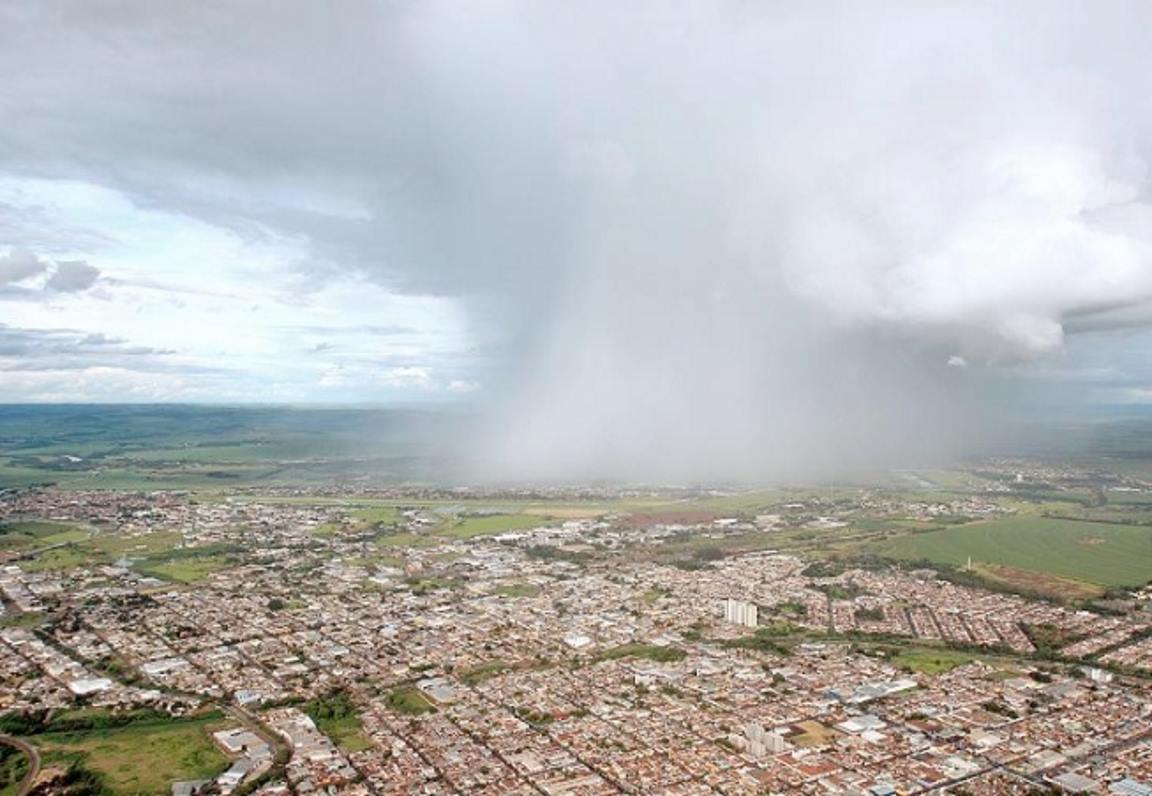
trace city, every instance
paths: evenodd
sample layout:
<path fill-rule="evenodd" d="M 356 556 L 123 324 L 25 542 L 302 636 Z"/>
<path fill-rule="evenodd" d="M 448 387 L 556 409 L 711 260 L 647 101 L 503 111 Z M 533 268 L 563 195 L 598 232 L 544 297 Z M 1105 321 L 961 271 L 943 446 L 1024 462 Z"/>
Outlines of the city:
<path fill-rule="evenodd" d="M 11 489 L 0 504 L 5 529 L 51 530 L 40 547 L 10 546 L 0 579 L 6 609 L 0 722 L 43 723 L 25 736 L 42 749 L 41 780 L 66 776 L 72 715 L 124 716 L 125 728 L 197 726 L 215 749 L 202 778 L 170 782 L 172 793 L 921 793 L 1148 792 L 1152 778 L 1152 589 L 1113 593 L 1078 605 L 964 583 L 971 565 L 940 570 L 859 556 L 811 555 L 811 538 L 845 538 L 853 528 L 957 518 L 980 525 L 1009 514 L 1020 463 L 1013 463 L 1003 498 L 988 490 L 939 504 L 866 487 L 783 497 L 761 492 L 712 497 L 553 495 L 513 504 L 504 492 L 366 489 L 306 497 L 299 488 L 225 494 Z M 1125 496 L 1148 485 L 1129 479 L 1111 486 Z M 667 555 L 687 538 L 690 554 Z"/>

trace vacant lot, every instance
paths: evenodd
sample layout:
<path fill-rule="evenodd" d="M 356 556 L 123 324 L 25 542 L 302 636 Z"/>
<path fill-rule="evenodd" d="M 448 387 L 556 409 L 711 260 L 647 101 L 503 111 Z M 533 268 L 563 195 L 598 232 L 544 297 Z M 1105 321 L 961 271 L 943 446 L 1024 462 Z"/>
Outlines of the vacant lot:
<path fill-rule="evenodd" d="M 892 660 L 895 665 L 907 668 L 915 672 L 931 675 L 942 674 L 974 660 L 974 656 L 967 653 L 946 649 L 924 648 L 909 648 L 901 650 Z"/>
<path fill-rule="evenodd" d="M 795 732 L 787 737 L 793 744 L 801 748 L 809 748 L 829 745 L 841 736 L 840 732 L 815 720 L 807 720 L 792 726 Z"/>
<path fill-rule="evenodd" d="M 78 567 L 88 562 L 89 556 L 86 551 L 73 544 L 67 544 L 62 547 L 51 549 L 39 554 L 35 557 L 20 561 L 18 565 L 26 572 L 63 571 Z"/>
<path fill-rule="evenodd" d="M 1029 517 L 1015 517 L 905 536 L 879 543 L 871 549 L 884 555 L 910 560 L 924 559 L 960 566 L 964 566 L 970 557 L 974 564 L 999 566 L 1012 569 L 1047 573 L 1063 578 L 1106 586 L 1122 586 L 1142 584 L 1152 579 L 1152 528 L 1147 527 Z"/>
<path fill-rule="evenodd" d="M 209 732 L 222 726 L 220 718 L 211 718 L 139 724 L 118 728 L 38 735 L 30 740 L 42 750 L 46 763 L 81 758 L 86 767 L 101 774 L 112 792 L 127 794 L 153 794 L 168 793 L 174 780 L 211 778 L 225 769 L 229 763 L 212 743 Z"/>
<path fill-rule="evenodd" d="M 320 731 L 326 735 L 341 749 L 347 753 L 357 752 L 372 748 L 374 744 L 365 734 L 356 707 L 343 691 L 312 700 L 304 705 L 304 710 L 317 725 Z"/>
<path fill-rule="evenodd" d="M 142 574 L 149 576 L 181 583 L 195 583 L 222 569 L 226 568 L 229 564 L 227 557 L 219 555 L 207 555 L 194 557 L 174 559 L 153 564 L 149 563 L 140 566 L 136 569 Z"/>

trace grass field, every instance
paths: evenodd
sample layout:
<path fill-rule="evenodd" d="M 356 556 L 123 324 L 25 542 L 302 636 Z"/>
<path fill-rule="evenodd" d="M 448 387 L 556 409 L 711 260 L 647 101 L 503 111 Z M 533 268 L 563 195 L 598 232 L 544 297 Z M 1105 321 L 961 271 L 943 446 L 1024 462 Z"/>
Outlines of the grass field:
<path fill-rule="evenodd" d="M 192 557 L 180 558 L 154 563 L 147 563 L 136 568 L 141 574 L 181 583 L 194 583 L 204 579 L 211 574 L 228 566 L 229 562 L 225 556 L 219 555 L 205 555 Z"/>
<path fill-rule="evenodd" d="M 499 586 L 492 591 L 492 594 L 497 595 L 513 597 L 536 597 L 541 591 L 540 587 L 529 583 L 507 583 Z"/>
<path fill-rule="evenodd" d="M 100 534 L 92 538 L 92 547 L 99 551 L 114 556 L 141 556 L 166 552 L 179 546 L 183 541 L 183 535 L 178 531 L 156 531 L 146 534 L 129 535 L 113 534 Z"/>
<path fill-rule="evenodd" d="M 930 675 L 942 674 L 974 660 L 974 656 L 968 653 L 946 649 L 924 648 L 905 648 L 891 660 L 894 665 L 907 668 L 912 671 Z"/>
<path fill-rule="evenodd" d="M 352 517 L 366 524 L 377 524 L 390 525 L 400 521 L 404 518 L 397 506 L 387 505 L 358 508 L 352 512 Z"/>
<path fill-rule="evenodd" d="M 373 748 L 374 744 L 363 732 L 360 720 L 354 716 L 317 720 L 318 729 L 330 738 L 344 753 L 352 753 Z"/>
<path fill-rule="evenodd" d="M 494 514 L 479 516 L 468 516 L 461 518 L 458 522 L 439 531 L 442 535 L 465 539 L 485 535 L 494 535 L 514 530 L 537 527 L 548 523 L 540 516 L 517 514 Z"/>
<path fill-rule="evenodd" d="M 326 523 L 313 529 L 312 534 L 317 537 L 331 537 L 345 534 L 352 535 L 358 535 L 371 532 L 375 529 L 379 529 L 383 532 L 401 522 L 404 518 L 401 512 L 395 505 L 381 505 L 356 508 L 350 511 L 348 521 Z"/>
<path fill-rule="evenodd" d="M 210 778 L 227 768 L 228 761 L 216 748 L 210 738 L 210 732 L 224 726 L 218 717 L 210 718 L 139 724 L 117 728 L 65 733 L 50 733 L 36 736 L 32 739 L 42 752 L 46 765 L 54 761 L 66 762 L 80 757 L 86 767 L 101 774 L 109 788 L 116 794 L 155 794 L 168 793 L 174 780 Z"/>
<path fill-rule="evenodd" d="M 909 560 L 924 559 L 959 566 L 965 565 L 970 557 L 975 565 L 989 565 L 1050 574 L 1062 578 L 1105 586 L 1125 586 L 1142 584 L 1152 579 L 1152 528 L 1146 527 L 1052 519 L 1030 516 L 982 522 L 887 540 L 870 547 L 873 551 L 887 556 Z"/>
<path fill-rule="evenodd" d="M 480 664 L 460 674 L 461 681 L 468 685 L 476 685 L 484 681 L 508 671 L 513 667 L 510 664 L 501 660 L 496 660 Z"/>
<path fill-rule="evenodd" d="M 62 571 L 75 568 L 84 564 L 89 560 L 89 554 L 83 549 L 73 544 L 69 544 L 63 547 L 46 551 L 32 558 L 18 562 L 20 567 L 27 572 Z"/>
<path fill-rule="evenodd" d="M 123 556 L 129 556 L 140 573 L 178 582 L 189 583 L 197 581 L 231 563 L 226 550 L 218 545 L 195 548 L 182 548 L 183 536 L 177 531 L 161 531 L 140 535 L 97 534 L 91 535 L 78 531 L 57 531 L 40 539 L 60 538 L 64 546 L 47 550 L 18 562 L 21 568 L 28 572 L 60 571 L 102 563 L 111 563 Z"/>
<path fill-rule="evenodd" d="M 657 662 L 675 662 L 683 659 L 687 654 L 680 648 L 636 643 L 630 643 L 617 646 L 598 653 L 593 657 L 593 663 L 630 657 L 651 660 Z"/>
<path fill-rule="evenodd" d="M 351 753 L 371 748 L 375 745 L 365 734 L 355 706 L 345 693 L 341 692 L 312 700 L 304 705 L 305 712 L 313 719 L 319 730 L 327 736 L 344 752 Z"/>
<path fill-rule="evenodd" d="M 25 551 L 52 545 L 84 540 L 88 537 L 88 533 L 72 526 L 58 523 L 35 521 L 16 521 L 0 524 L 0 550 Z"/>
<path fill-rule="evenodd" d="M 413 686 L 403 686 L 395 689 L 387 695 L 386 702 L 390 708 L 400 713 L 408 715 L 417 715 L 425 713 L 436 712 L 434 705 L 427 699 L 423 693 Z"/>

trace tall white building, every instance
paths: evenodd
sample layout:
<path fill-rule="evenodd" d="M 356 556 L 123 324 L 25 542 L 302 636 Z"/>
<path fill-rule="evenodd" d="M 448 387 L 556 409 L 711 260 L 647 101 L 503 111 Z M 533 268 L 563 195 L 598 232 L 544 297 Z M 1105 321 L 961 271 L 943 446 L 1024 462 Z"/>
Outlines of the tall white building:
<path fill-rule="evenodd" d="M 751 723 L 745 726 L 746 751 L 753 757 L 762 757 L 768 754 L 776 754 L 784 751 L 791 746 L 780 733 L 766 730 L 761 724 Z"/>
<path fill-rule="evenodd" d="M 725 599 L 723 605 L 725 621 L 749 627 L 756 627 L 758 623 L 758 609 L 756 604 L 748 601 L 731 599 Z"/>

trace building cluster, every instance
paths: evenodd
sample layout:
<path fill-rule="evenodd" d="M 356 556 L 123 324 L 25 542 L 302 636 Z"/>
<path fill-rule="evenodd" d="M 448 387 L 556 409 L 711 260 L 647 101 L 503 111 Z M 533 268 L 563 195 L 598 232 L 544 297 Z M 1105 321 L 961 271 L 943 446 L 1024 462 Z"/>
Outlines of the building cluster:
<path fill-rule="evenodd" d="M 1152 783 L 1152 614 L 1103 615 L 947 582 L 931 571 L 853 570 L 828 575 L 795 555 L 755 551 L 684 569 L 632 551 L 660 547 L 684 532 L 680 524 L 638 526 L 588 518 L 467 540 L 419 533 L 430 509 L 406 512 L 403 527 L 370 534 L 317 532 L 349 522 L 335 502 L 192 501 L 180 495 L 99 495 L 87 499 L 48 490 L 14 496 L 6 516 L 69 520 L 116 539 L 121 559 L 44 570 L 17 559 L 0 569 L 0 589 L 11 624 L 0 632 L 0 712 L 76 706 L 151 707 L 177 715 L 215 705 L 235 721 L 213 737 L 232 763 L 214 782 L 174 782 L 175 792 L 191 794 L 210 786 L 226 793 L 271 772 L 263 793 L 528 794 L 668 793 L 795 794 L 1029 793 L 1038 788 L 1139 794 Z M 215 565 L 185 584 L 139 572 L 134 557 L 154 556 L 158 539 L 175 531 L 176 562 L 212 549 Z M 306 706 L 336 692 L 355 706 L 360 731 L 355 745 L 327 736 Z M 775 533 L 783 519 L 708 521 L 701 534 Z M 587 554 L 606 546 L 622 552 L 608 561 Z"/>

